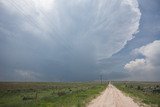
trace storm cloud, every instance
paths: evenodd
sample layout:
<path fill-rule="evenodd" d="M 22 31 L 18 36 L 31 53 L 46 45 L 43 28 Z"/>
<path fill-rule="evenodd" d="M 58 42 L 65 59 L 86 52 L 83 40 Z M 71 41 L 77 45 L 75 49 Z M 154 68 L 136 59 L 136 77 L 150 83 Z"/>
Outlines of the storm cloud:
<path fill-rule="evenodd" d="M 132 39 L 134 34 L 138 32 L 139 23 L 141 15 L 141 13 L 138 7 L 138 2 L 135 0 L 105 0 L 101 1 L 97 0 L 51 0 L 46 1 L 40 0 L 25 0 L 21 1 L 17 0 L 1 0 L 0 3 L 0 72 L 0 80 L 31 80 L 38 81 L 36 80 L 45 81 L 70 81 L 95 80 L 104 71 L 99 65 L 102 59 L 109 58 L 122 49 L 128 41 Z"/>

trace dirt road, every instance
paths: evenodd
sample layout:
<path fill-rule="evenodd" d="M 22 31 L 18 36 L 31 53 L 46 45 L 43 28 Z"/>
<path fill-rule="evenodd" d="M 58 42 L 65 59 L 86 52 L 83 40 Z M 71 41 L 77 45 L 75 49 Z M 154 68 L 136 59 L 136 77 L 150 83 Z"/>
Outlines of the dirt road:
<path fill-rule="evenodd" d="M 97 98 L 90 102 L 88 106 L 86 107 L 139 107 L 138 104 L 137 105 L 134 101 L 133 103 L 133 99 L 124 95 L 123 93 L 114 86 L 111 84 L 109 84 L 105 91 L 99 96 Z"/>

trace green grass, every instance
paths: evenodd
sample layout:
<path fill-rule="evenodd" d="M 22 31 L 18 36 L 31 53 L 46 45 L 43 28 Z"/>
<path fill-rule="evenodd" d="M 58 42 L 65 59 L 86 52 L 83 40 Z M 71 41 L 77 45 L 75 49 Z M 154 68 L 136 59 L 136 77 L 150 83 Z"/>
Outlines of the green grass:
<path fill-rule="evenodd" d="M 146 104 L 150 105 L 154 107 L 156 106 L 157 107 L 157 106 L 160 107 L 160 83 L 156 82 L 114 82 L 113 84 L 119 89 L 126 93 L 130 96 L 134 98 L 134 99 L 142 102 Z"/>
<path fill-rule="evenodd" d="M 93 82 L 91 83 L 49 83 L 45 82 L 47 83 L 0 83 L 0 107 L 83 107 L 90 101 L 94 98 L 102 91 L 106 88 L 107 84 L 101 84 Z"/>

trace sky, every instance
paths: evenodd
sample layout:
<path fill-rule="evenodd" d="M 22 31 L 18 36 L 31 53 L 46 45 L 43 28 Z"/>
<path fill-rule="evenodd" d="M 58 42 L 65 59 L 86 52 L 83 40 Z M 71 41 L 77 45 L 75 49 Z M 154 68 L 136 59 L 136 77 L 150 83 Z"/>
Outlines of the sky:
<path fill-rule="evenodd" d="M 160 81 L 160 25 L 160 0 L 22 0 L 0 0 L 0 81 L 91 81 L 98 80 L 101 74 L 104 80 L 113 80 Z"/>

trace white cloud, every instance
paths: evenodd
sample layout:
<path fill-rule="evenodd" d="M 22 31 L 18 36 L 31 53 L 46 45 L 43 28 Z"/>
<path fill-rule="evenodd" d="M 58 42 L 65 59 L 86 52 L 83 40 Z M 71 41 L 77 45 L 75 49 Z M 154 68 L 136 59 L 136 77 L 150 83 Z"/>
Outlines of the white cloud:
<path fill-rule="evenodd" d="M 137 54 L 135 55 L 143 55 L 144 58 L 142 59 L 135 59 L 134 61 L 130 61 L 129 63 L 124 66 L 124 67 L 127 71 L 134 72 L 134 73 L 137 77 L 140 73 L 141 74 L 143 75 L 143 79 L 146 79 L 146 76 L 150 77 L 150 79 L 155 80 L 160 79 L 158 74 L 160 74 L 159 70 L 160 68 L 160 63 L 159 59 L 160 53 L 160 40 L 157 40 L 151 43 L 134 50 L 133 52 Z"/>
<path fill-rule="evenodd" d="M 142 68 L 140 69 L 139 66 L 141 67 L 146 65 L 146 63 L 144 59 L 136 59 L 133 61 L 131 61 L 127 64 L 126 64 L 124 68 L 130 71 L 135 71 L 135 68 L 137 72 L 137 70 L 142 70 Z"/>
<path fill-rule="evenodd" d="M 17 0 L 2 0 L 0 1 L 6 8 L 6 9 L 14 13 L 14 12 L 16 13 L 23 12 L 23 14 L 28 15 L 33 15 L 34 12 L 39 12 L 37 11 L 43 10 L 47 12 L 47 11 L 51 11 L 51 10 L 54 6 L 54 0 L 46 0 L 48 1 L 40 0 L 25 0 L 21 1 Z M 22 10 L 19 10 L 20 9 Z"/>

